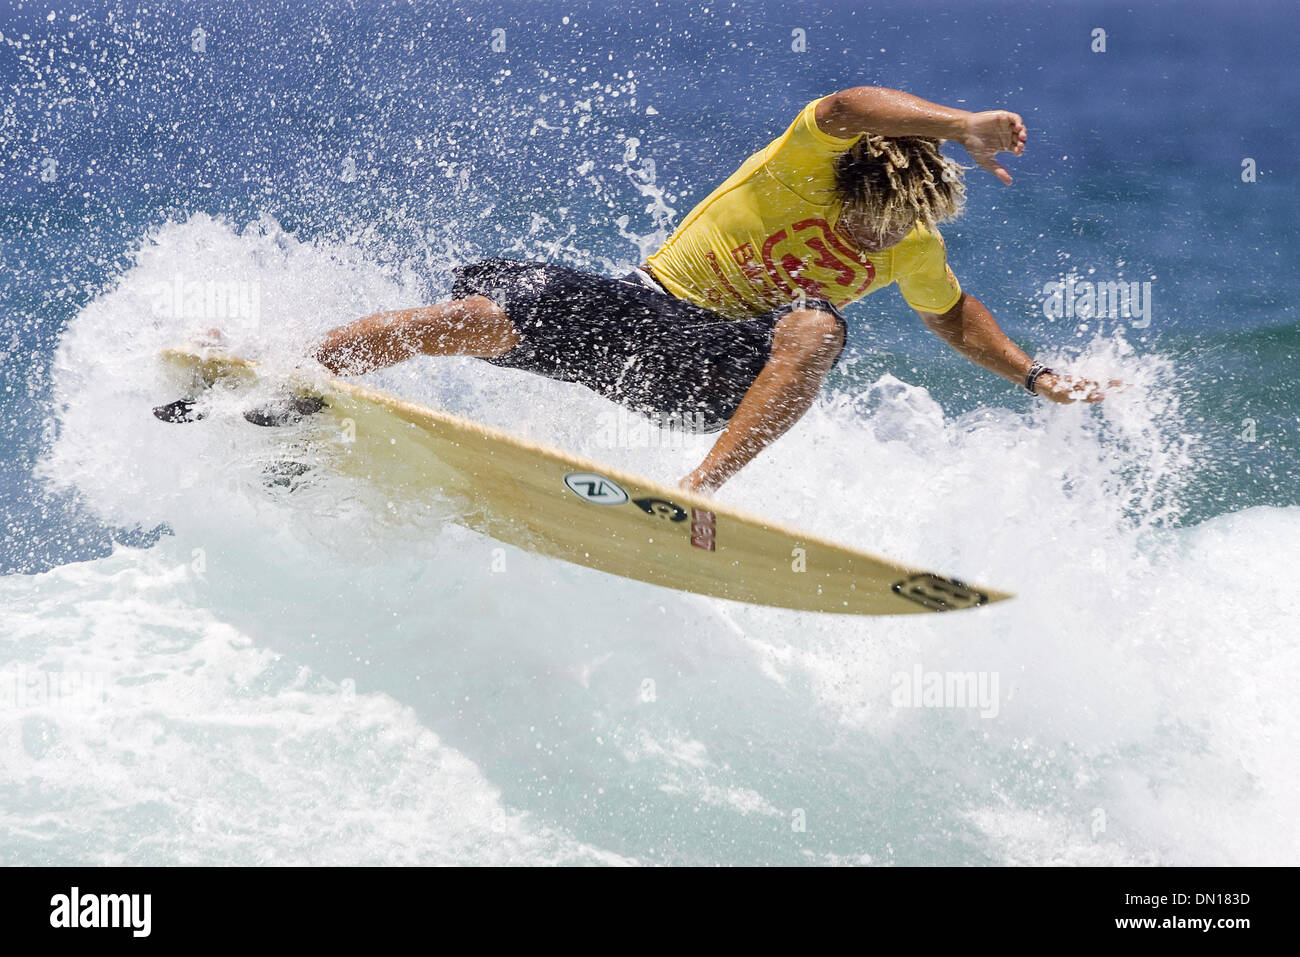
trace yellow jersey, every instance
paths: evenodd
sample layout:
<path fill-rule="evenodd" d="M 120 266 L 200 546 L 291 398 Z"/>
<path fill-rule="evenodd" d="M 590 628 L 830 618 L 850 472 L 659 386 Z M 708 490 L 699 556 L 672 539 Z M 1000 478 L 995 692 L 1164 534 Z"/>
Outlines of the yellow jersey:
<path fill-rule="evenodd" d="M 839 308 L 896 281 L 905 301 L 914 309 L 938 314 L 949 310 L 961 297 L 961 287 L 948 265 L 942 236 L 918 223 L 898 244 L 877 254 L 862 253 L 836 228 L 840 206 L 834 191 L 834 160 L 859 139 L 833 137 L 816 127 L 816 100 L 806 106 L 783 135 L 747 159 L 743 165 L 691 211 L 649 263 L 654 275 L 671 294 L 738 320 L 784 305 L 801 295 L 826 299 Z"/>

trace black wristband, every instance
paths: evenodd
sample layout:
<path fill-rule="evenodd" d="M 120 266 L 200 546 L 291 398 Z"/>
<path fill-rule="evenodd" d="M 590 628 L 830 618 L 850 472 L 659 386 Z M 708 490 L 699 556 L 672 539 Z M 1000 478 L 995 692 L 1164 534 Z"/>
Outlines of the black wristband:
<path fill-rule="evenodd" d="M 1053 370 L 1041 363 L 1036 362 L 1031 365 L 1026 377 L 1024 385 L 1027 391 L 1032 394 L 1037 395 L 1036 388 L 1036 383 L 1039 377 L 1044 374 L 1054 374 Z"/>

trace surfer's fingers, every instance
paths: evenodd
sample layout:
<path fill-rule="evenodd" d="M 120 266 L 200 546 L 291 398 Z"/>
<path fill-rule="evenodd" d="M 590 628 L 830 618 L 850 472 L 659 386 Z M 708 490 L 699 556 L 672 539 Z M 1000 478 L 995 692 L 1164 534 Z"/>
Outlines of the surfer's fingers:
<path fill-rule="evenodd" d="M 1019 156 L 1023 151 L 1024 145 L 1027 138 L 1027 130 L 1022 119 L 1018 114 L 1007 111 L 999 111 L 994 122 L 990 127 L 991 138 L 995 142 L 997 151 L 1012 152 Z"/>
<path fill-rule="evenodd" d="M 1011 149 L 1016 155 L 1022 155 L 1027 138 L 1027 129 L 1021 117 L 1017 114 L 1013 113 L 1008 114 L 1011 125 L 1011 140 L 1012 144 Z"/>
<path fill-rule="evenodd" d="M 1012 177 L 1002 164 L 1001 164 L 990 156 L 977 159 L 979 165 L 994 175 L 1006 185 L 1011 185 L 1012 181 Z"/>

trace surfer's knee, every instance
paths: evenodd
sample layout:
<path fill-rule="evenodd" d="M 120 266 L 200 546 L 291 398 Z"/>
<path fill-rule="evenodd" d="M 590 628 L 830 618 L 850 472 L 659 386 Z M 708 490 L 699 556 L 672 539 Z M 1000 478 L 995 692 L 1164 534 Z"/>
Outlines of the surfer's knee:
<path fill-rule="evenodd" d="M 471 354 L 483 357 L 493 357 L 503 355 L 516 347 L 521 339 L 518 330 L 502 308 L 494 301 L 483 295 L 476 294 L 444 304 L 450 312 L 460 312 L 461 326 L 465 331 Z"/>
<path fill-rule="evenodd" d="M 468 355 L 488 358 L 503 355 L 519 344 L 520 336 L 513 323 L 496 303 L 482 295 L 472 295 L 465 298 L 423 307 L 374 314 L 332 330 L 314 347 L 313 356 L 333 374 L 360 374 L 400 362 L 422 353 L 428 355 Z"/>
<path fill-rule="evenodd" d="M 475 294 L 400 313 L 400 323 L 389 330 L 392 337 L 410 343 L 413 351 L 433 356 L 466 355 L 484 358 L 494 358 L 510 351 L 520 342 L 520 336 L 514 324 L 499 305 L 485 296 Z"/>
<path fill-rule="evenodd" d="M 796 309 L 784 315 L 777 321 L 774 331 L 772 355 L 804 366 L 829 368 L 845 346 L 845 331 L 843 321 L 828 311 L 817 309 Z"/>

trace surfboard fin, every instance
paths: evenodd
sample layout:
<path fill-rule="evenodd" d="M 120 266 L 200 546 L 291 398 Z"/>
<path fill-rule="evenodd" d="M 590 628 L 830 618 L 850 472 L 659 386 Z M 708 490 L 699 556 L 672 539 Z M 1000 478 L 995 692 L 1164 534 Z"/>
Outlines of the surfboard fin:
<path fill-rule="evenodd" d="M 280 427 L 295 424 L 305 417 L 321 411 L 325 406 L 324 400 L 316 396 L 301 396 L 293 395 L 245 411 L 242 416 L 252 424 L 265 427 Z M 161 421 L 174 424 L 189 423 L 205 419 L 206 413 L 197 409 L 195 399 L 183 397 L 169 403 L 152 408 L 153 415 Z"/>
<path fill-rule="evenodd" d="M 303 462 L 285 459 L 270 463 L 263 470 L 263 484 L 268 488 L 280 487 L 292 492 L 302 485 L 313 470 L 311 466 Z"/>
<path fill-rule="evenodd" d="M 243 417 L 252 424 L 265 427 L 280 427 L 295 424 L 305 417 L 321 411 L 325 406 L 324 400 L 316 396 L 292 395 L 244 412 Z"/>
<path fill-rule="evenodd" d="M 170 403 L 152 408 L 153 415 L 161 421 L 177 424 L 186 423 L 200 420 L 205 417 L 205 413 L 195 410 L 195 399 L 183 397 Z"/>

